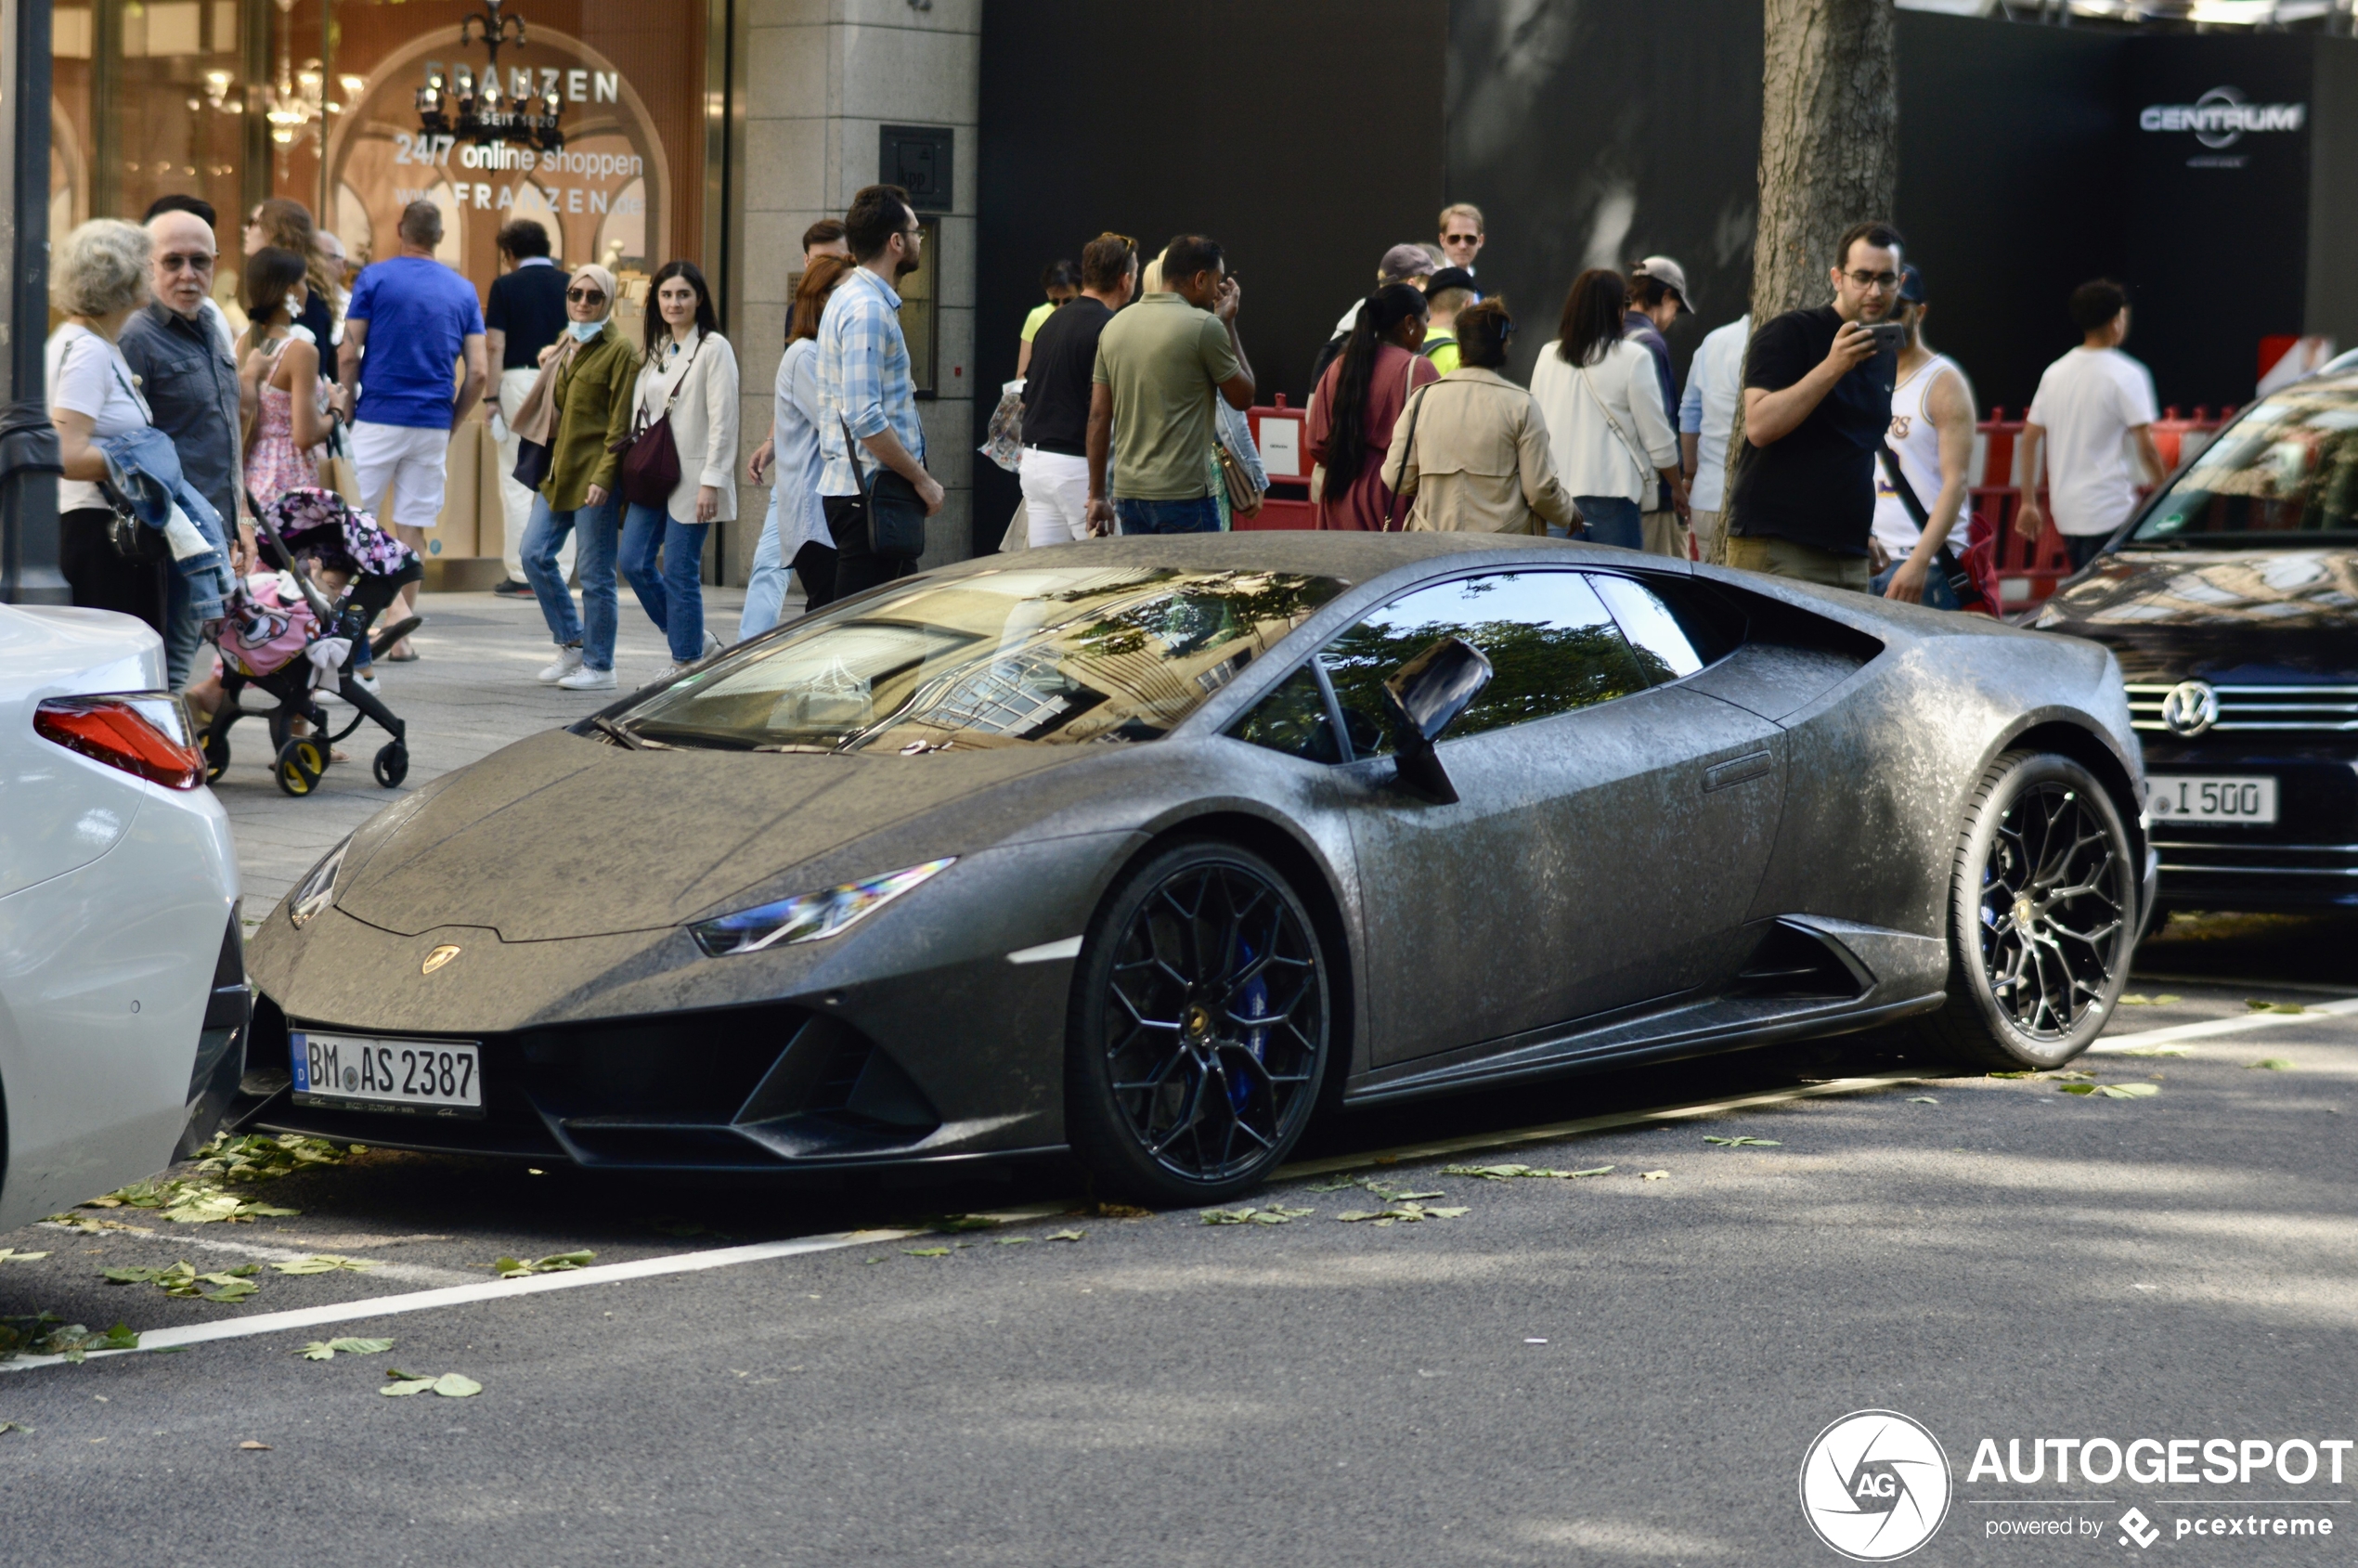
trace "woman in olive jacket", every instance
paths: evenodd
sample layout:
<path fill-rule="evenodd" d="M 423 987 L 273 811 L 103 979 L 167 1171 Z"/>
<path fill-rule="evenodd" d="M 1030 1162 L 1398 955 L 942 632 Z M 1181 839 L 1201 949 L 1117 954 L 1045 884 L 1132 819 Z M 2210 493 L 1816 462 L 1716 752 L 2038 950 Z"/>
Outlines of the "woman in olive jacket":
<path fill-rule="evenodd" d="M 542 439 L 549 447 L 550 469 L 538 490 L 521 554 L 526 574 L 558 649 L 556 660 L 538 672 L 540 682 L 577 691 L 614 691 L 617 683 L 612 664 L 619 614 L 615 569 L 621 502 L 615 487 L 618 459 L 611 448 L 628 434 L 641 355 L 611 320 L 616 280 L 602 266 L 586 265 L 574 271 L 565 294 L 569 333 L 546 352 L 540 376 L 519 411 L 516 428 L 526 439 Z M 576 532 L 583 605 L 577 613 L 557 560 L 567 532 Z"/>

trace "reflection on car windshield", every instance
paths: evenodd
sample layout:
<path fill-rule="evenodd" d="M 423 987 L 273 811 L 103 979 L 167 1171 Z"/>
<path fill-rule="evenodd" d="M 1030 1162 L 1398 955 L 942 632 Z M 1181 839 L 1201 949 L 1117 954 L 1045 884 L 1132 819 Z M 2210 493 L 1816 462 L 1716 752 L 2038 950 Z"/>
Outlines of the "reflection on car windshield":
<path fill-rule="evenodd" d="M 2358 534 L 2358 376 L 2313 381 L 2272 395 L 2213 441 L 2145 516 L 2131 542 L 2155 543 L 2224 536 L 2254 543 L 2300 543 L 2324 536 Z"/>
<path fill-rule="evenodd" d="M 837 751 L 1145 740 L 1161 736 L 1346 585 L 1339 578 L 1267 571 L 1206 571 L 1066 564 L 1053 567 L 1000 569 L 929 583 L 812 616 L 808 626 L 755 645 L 673 685 L 622 718 L 632 733 L 667 744 L 740 749 L 772 747 Z"/>

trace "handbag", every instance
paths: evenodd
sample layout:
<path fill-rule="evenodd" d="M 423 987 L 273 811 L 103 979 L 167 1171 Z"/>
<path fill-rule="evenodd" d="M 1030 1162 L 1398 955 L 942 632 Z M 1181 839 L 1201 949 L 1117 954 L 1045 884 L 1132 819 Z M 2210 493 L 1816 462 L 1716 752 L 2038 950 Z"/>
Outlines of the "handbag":
<path fill-rule="evenodd" d="M 1640 506 L 1646 500 L 1653 498 L 1657 481 L 1655 473 L 1594 386 L 1585 365 L 1574 368 L 1581 382 L 1613 432 L 1624 450 L 1637 463 L 1641 483 Z"/>
<path fill-rule="evenodd" d="M 1241 462 L 1231 454 L 1224 444 L 1215 441 L 1215 456 L 1233 515 L 1250 518 L 1261 510 L 1263 495 Z"/>
<path fill-rule="evenodd" d="M 1424 398 L 1412 395 L 1407 405 L 1408 425 L 1403 447 L 1402 477 L 1406 479 L 1408 466 L 1415 459 L 1415 436 L 1417 422 Z M 1394 522 L 1393 512 L 1402 492 L 1396 490 L 1390 493 L 1385 513 L 1384 532 L 1399 531 L 1400 525 Z M 1429 394 L 1432 386 L 1440 384 L 1434 382 L 1423 389 Z"/>
<path fill-rule="evenodd" d="M 551 448 L 547 443 L 520 439 L 518 445 L 518 457 L 511 476 L 528 489 L 538 491 L 546 481 L 552 464 Z"/>
<path fill-rule="evenodd" d="M 662 509 L 681 479 L 680 460 L 670 423 L 671 410 L 700 353 L 705 335 L 701 334 L 665 403 L 661 414 L 652 421 L 645 421 L 643 404 L 639 410 L 641 422 L 628 436 L 610 448 L 620 455 L 616 488 L 627 502 Z"/>
<path fill-rule="evenodd" d="M 859 444 L 850 432 L 848 421 L 838 417 L 868 524 L 870 551 L 876 555 L 913 562 L 924 553 L 926 510 L 914 486 L 898 472 L 879 464 L 874 471 L 864 471 L 859 458 Z"/>

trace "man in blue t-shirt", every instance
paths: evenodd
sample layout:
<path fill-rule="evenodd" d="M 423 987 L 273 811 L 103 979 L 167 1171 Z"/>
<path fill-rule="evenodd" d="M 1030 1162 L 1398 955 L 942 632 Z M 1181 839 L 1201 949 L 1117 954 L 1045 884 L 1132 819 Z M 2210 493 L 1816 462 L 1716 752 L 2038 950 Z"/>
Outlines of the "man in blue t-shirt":
<path fill-rule="evenodd" d="M 444 232 L 440 210 L 429 201 L 410 201 L 398 222 L 401 254 L 364 269 L 352 292 L 338 358 L 342 409 L 353 420 L 351 447 L 364 506 L 422 558 L 428 553 L 424 534 L 436 525 L 443 504 L 449 434 L 480 400 L 487 382 L 485 322 L 473 285 L 433 256 Z M 386 652 L 391 662 L 415 658 L 406 638 Z M 405 614 L 414 612 L 415 584 L 404 589 Z"/>

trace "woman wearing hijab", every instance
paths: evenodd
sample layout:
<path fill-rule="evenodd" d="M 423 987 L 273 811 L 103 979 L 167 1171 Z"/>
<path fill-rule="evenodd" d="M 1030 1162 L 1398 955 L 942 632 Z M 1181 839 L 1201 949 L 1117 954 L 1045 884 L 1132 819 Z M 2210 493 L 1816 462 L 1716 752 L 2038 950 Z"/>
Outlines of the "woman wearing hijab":
<path fill-rule="evenodd" d="M 536 497 L 522 552 L 523 564 L 558 650 L 556 660 L 538 672 L 539 681 L 575 691 L 611 691 L 618 685 L 612 664 L 619 614 L 615 573 L 620 502 L 614 491 L 618 458 L 611 448 L 628 434 L 640 355 L 610 318 L 617 287 L 610 270 L 591 263 L 575 270 L 566 290 L 567 333 L 544 352 L 541 372 L 519 410 L 515 429 L 525 440 L 547 446 L 550 467 Z M 576 534 L 583 605 L 577 613 L 557 558 L 567 534 Z"/>
<path fill-rule="evenodd" d="M 1381 472 L 1395 423 L 1414 388 L 1440 379 L 1437 368 L 1419 352 L 1426 330 L 1427 308 L 1423 294 L 1409 285 L 1393 283 L 1365 299 L 1342 351 L 1324 373 L 1309 406 L 1307 440 L 1310 457 L 1325 471 L 1316 503 L 1316 526 L 1322 530 L 1397 531 L 1403 526 L 1393 493 L 1384 486 Z"/>

